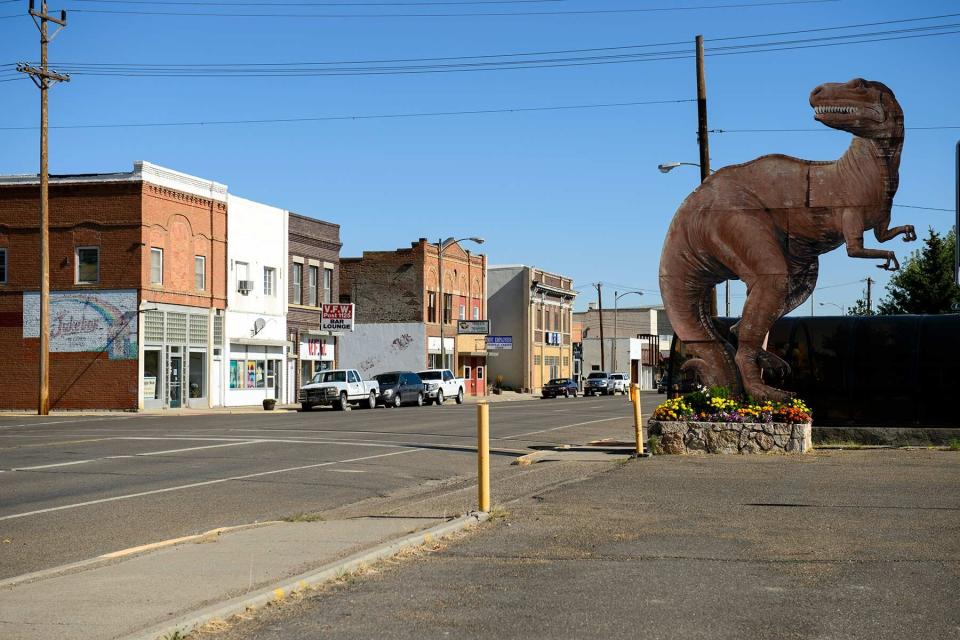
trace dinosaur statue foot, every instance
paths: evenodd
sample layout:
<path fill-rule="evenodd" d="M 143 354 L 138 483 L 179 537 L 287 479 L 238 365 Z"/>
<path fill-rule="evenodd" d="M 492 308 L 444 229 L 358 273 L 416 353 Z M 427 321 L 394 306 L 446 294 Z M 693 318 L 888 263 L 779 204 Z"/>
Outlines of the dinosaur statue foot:
<path fill-rule="evenodd" d="M 763 369 L 779 377 L 784 377 L 790 374 L 792 370 L 788 363 L 775 354 L 764 349 L 760 351 L 757 357 L 757 361 Z"/>
<path fill-rule="evenodd" d="M 690 380 L 698 385 L 707 387 L 716 386 L 723 386 L 738 395 L 741 387 L 738 373 L 729 358 L 725 357 L 725 349 L 718 344 L 713 344 L 709 346 L 699 345 L 694 357 L 686 361 L 681 367 L 681 373 L 684 379 Z"/>
<path fill-rule="evenodd" d="M 760 383 L 749 383 L 745 382 L 744 387 L 747 394 L 752 398 L 756 400 L 767 400 L 777 402 L 785 402 L 794 397 L 794 394 Z"/>

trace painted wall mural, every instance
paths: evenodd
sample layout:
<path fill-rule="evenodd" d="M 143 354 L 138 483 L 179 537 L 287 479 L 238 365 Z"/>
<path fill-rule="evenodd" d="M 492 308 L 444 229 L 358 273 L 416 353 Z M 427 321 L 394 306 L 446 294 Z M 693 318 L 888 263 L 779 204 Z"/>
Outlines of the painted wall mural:
<path fill-rule="evenodd" d="M 110 359 L 138 359 L 137 325 L 138 319 L 136 290 L 119 290 L 115 291 L 50 292 L 50 352 L 107 352 Z M 39 338 L 40 297 L 39 292 L 24 292 L 23 297 L 23 338 Z"/>

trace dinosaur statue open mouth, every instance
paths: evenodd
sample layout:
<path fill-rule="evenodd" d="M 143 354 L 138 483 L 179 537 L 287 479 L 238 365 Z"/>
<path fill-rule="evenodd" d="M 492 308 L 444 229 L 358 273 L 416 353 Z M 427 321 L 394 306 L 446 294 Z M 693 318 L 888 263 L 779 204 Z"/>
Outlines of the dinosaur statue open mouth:
<path fill-rule="evenodd" d="M 822 106 L 815 106 L 814 110 L 817 115 L 828 113 L 835 113 L 854 114 L 858 113 L 859 109 L 853 106 L 824 105 Z"/>

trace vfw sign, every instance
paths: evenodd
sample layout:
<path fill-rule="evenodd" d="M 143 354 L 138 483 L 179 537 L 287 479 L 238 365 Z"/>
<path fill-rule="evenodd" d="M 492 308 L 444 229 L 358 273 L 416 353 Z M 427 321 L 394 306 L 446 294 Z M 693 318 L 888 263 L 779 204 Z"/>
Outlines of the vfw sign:
<path fill-rule="evenodd" d="M 321 324 L 320 329 L 324 331 L 338 332 L 353 331 L 354 327 L 354 319 L 355 305 L 351 303 L 347 304 L 333 304 L 323 304 L 321 312 Z"/>

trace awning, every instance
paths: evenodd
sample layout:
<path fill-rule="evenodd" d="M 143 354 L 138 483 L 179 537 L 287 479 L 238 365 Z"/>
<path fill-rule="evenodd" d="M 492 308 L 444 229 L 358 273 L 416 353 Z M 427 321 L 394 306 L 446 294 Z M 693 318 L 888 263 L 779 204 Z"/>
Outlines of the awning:
<path fill-rule="evenodd" d="M 283 340 L 256 339 L 254 338 L 230 338 L 228 343 L 252 346 L 293 347 L 293 343 Z"/>

